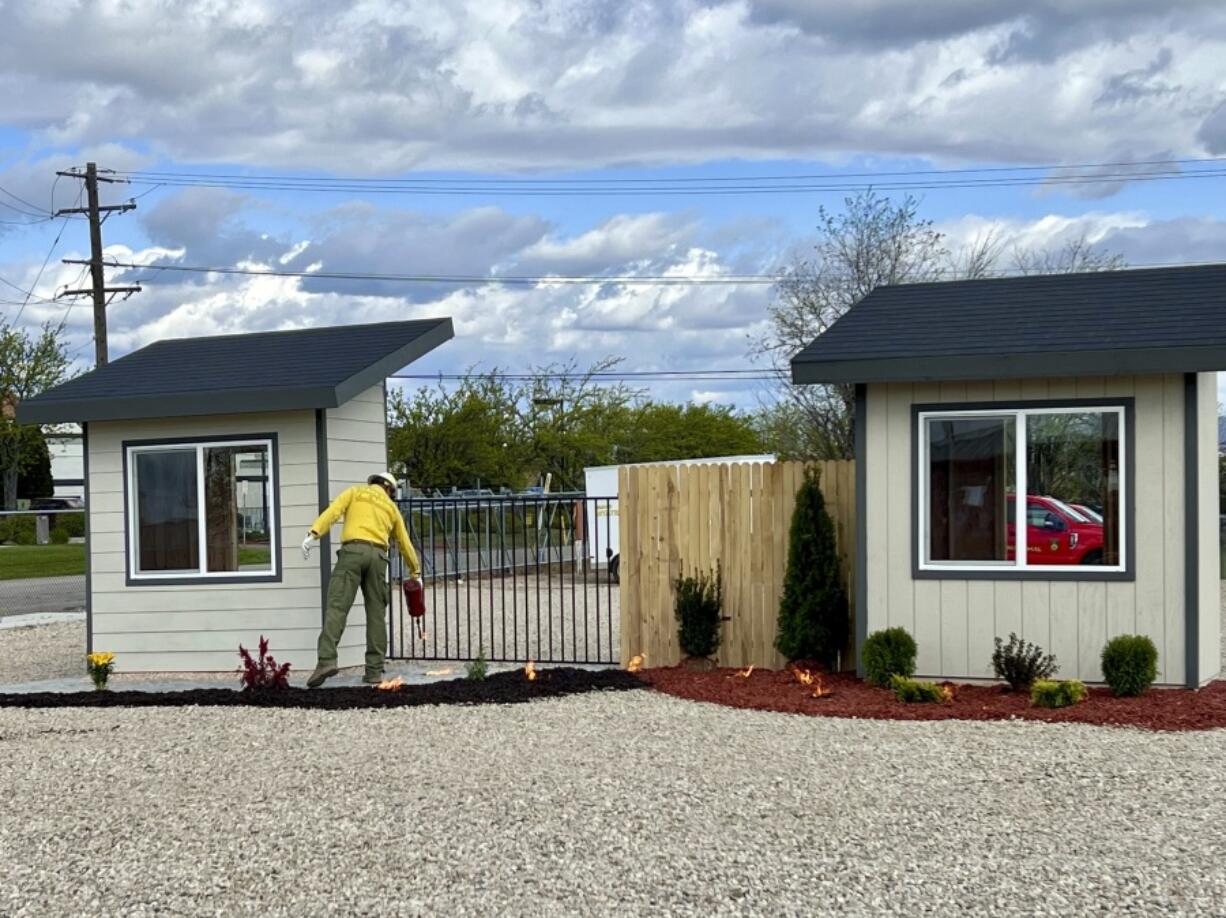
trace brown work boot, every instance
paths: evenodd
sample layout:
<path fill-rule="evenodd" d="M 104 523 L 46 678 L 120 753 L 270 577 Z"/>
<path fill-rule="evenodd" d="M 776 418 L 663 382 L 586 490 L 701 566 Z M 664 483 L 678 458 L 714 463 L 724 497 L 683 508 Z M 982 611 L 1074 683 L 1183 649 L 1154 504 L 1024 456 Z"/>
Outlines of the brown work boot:
<path fill-rule="evenodd" d="M 329 664 L 319 663 L 307 681 L 307 688 L 316 688 L 323 684 L 325 681 L 338 673 L 338 667 L 334 664 Z"/>
<path fill-rule="evenodd" d="M 384 680 L 384 676 L 383 672 L 373 673 L 365 672 L 362 678 L 363 683 L 370 685 L 376 685 Z"/>

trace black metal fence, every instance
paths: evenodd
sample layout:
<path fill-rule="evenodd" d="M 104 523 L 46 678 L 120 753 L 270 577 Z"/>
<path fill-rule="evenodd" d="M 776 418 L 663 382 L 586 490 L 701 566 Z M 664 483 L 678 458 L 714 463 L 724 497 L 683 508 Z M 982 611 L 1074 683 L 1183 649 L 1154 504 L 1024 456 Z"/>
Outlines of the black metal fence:
<path fill-rule="evenodd" d="M 619 594 L 615 576 L 610 575 L 617 498 L 595 498 L 580 494 L 418 498 L 401 502 L 401 509 L 422 564 L 427 612 L 423 618 L 411 618 L 398 582 L 403 575 L 398 557 L 391 560 L 392 596 L 389 620 L 389 654 L 392 658 L 463 661 L 482 655 L 487 661 L 587 664 L 618 663 Z"/>

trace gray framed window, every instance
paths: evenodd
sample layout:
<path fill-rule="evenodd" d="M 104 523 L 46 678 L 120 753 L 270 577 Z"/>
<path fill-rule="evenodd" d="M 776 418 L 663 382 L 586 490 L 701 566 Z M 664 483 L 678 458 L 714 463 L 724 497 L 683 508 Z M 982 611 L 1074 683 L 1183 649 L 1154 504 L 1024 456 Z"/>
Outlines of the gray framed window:
<path fill-rule="evenodd" d="M 913 492 L 914 541 L 912 570 L 917 578 L 1008 579 L 1132 579 L 1132 403 L 1131 399 L 924 405 L 913 406 L 914 465 Z"/>
<path fill-rule="evenodd" d="M 275 434 L 262 436 L 189 440 L 144 441 L 124 444 L 127 578 L 129 584 L 166 584 L 207 582 L 244 582 L 280 580 L 277 484 L 277 447 Z"/>

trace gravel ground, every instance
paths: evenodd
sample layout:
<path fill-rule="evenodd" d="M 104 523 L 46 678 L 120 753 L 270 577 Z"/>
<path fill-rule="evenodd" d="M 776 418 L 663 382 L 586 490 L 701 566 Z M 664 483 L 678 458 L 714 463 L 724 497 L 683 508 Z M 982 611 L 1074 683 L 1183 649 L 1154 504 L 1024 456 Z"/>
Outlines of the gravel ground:
<path fill-rule="evenodd" d="M 36 626 L 0 630 L 0 684 L 83 675 L 85 671 L 84 657 L 86 640 L 84 619 Z"/>
<path fill-rule="evenodd" d="M 0 711 L 0 776 L 9 816 L 0 822 L 0 913 L 7 915 L 376 915 L 813 914 L 1070 915 L 1219 913 L 1226 894 L 1226 731 L 1158 736 L 1125 730 L 1013 723 L 880 723 L 735 711 L 643 693 L 619 693 L 511 706 L 343 713 L 236 710 Z"/>

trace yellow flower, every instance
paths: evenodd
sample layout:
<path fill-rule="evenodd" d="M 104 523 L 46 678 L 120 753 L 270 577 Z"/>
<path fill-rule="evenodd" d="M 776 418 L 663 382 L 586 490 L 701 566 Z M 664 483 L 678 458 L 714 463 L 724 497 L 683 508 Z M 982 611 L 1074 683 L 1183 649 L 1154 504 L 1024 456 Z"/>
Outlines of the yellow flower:
<path fill-rule="evenodd" d="M 114 654 L 110 652 L 97 652 L 87 655 L 87 662 L 92 665 L 101 667 L 110 665 L 114 659 Z"/>

